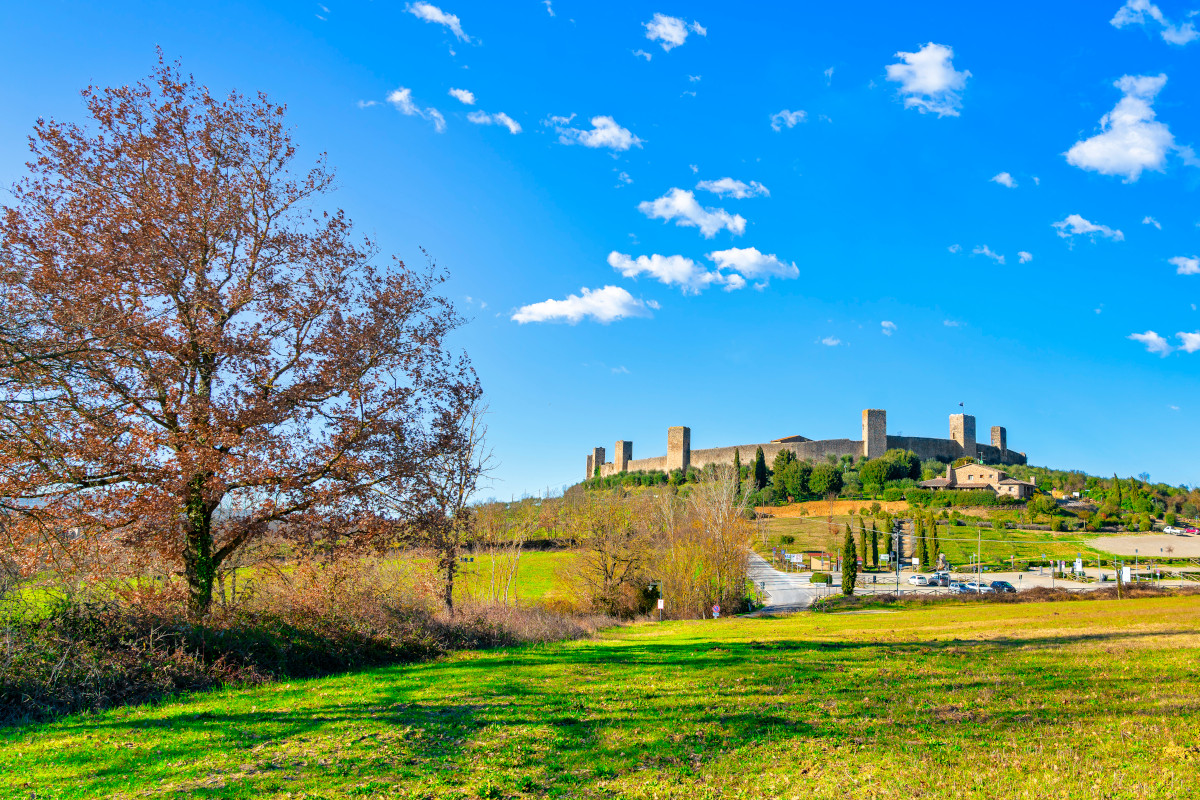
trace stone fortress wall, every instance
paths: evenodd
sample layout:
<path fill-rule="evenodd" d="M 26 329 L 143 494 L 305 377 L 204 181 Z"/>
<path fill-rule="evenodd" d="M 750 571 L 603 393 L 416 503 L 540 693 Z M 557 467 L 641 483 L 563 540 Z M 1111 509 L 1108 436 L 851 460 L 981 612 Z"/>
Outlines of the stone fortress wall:
<path fill-rule="evenodd" d="M 837 439 L 815 441 L 801 436 L 786 437 L 768 442 L 692 450 L 690 444 L 691 428 L 679 426 L 668 428 L 667 455 L 634 460 L 632 441 L 620 440 L 615 443 L 613 462 L 606 461 L 606 448 L 596 446 L 587 457 L 586 477 L 593 477 L 598 464 L 601 477 L 625 472 L 686 470 L 690 467 L 700 468 L 710 464 L 733 464 L 735 451 L 740 452 L 742 465 L 750 465 L 759 446 L 769 464 L 781 450 L 789 450 L 801 460 L 824 461 L 828 455 L 877 458 L 890 449 L 912 450 L 921 460 L 932 459 L 950 462 L 967 456 L 989 464 L 1008 465 L 1027 463 L 1026 453 L 1007 449 L 1006 429 L 999 426 L 991 427 L 991 445 L 977 443 L 975 417 L 965 414 L 952 414 L 949 419 L 949 439 L 944 439 L 888 435 L 886 429 L 886 411 L 882 409 L 867 409 L 862 411 L 862 436 L 861 440 Z"/>

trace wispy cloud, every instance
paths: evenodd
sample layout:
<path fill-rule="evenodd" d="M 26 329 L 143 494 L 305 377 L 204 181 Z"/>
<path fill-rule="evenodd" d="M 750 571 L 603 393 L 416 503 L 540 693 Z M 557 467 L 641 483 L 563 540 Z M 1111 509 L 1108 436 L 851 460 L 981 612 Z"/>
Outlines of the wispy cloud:
<path fill-rule="evenodd" d="M 554 128 L 559 135 L 559 142 L 568 145 L 579 144 L 589 148 L 600 148 L 618 151 L 626 151 L 633 147 L 641 148 L 643 141 L 627 129 L 617 124 L 612 116 L 595 116 L 590 119 L 591 130 L 568 127 L 576 115 L 572 114 L 568 117 L 553 116 L 542 123 Z"/>
<path fill-rule="evenodd" d="M 459 18 L 455 14 L 450 14 L 427 2 L 416 2 L 407 4 L 405 11 L 427 22 L 441 25 L 451 31 L 458 40 L 470 43 L 471 39 L 463 30 Z"/>
<path fill-rule="evenodd" d="M 720 269 L 735 271 L 748 279 L 765 281 L 771 278 L 792 279 L 799 277 L 800 271 L 794 262 L 786 262 L 780 259 L 774 254 L 765 254 L 754 247 L 734 248 L 708 253 L 705 257 L 716 263 Z"/>
<path fill-rule="evenodd" d="M 727 196 L 736 199 L 743 199 L 758 196 L 769 196 L 770 192 L 761 182 L 752 181 L 748 184 L 730 177 L 726 177 L 717 180 L 701 181 L 695 186 L 697 190 L 706 191 L 723 197 Z"/>
<path fill-rule="evenodd" d="M 1060 221 L 1051 224 L 1057 230 L 1057 234 L 1060 238 L 1069 239 L 1074 236 L 1083 235 L 1088 235 L 1093 238 L 1100 236 L 1117 241 L 1124 241 L 1124 233 L 1118 229 L 1114 229 L 1102 224 L 1092 223 L 1078 214 L 1072 214 Z"/>
<path fill-rule="evenodd" d="M 457 88 L 450 88 L 448 94 L 466 105 L 474 105 L 476 101 L 474 94 L 469 90 Z"/>
<path fill-rule="evenodd" d="M 962 248 L 960 244 L 952 244 L 947 248 L 948 252 L 953 253 L 951 254 L 956 254 L 962 251 Z"/>
<path fill-rule="evenodd" d="M 951 47 L 930 42 L 916 52 L 899 52 L 895 54 L 902 62 L 885 66 L 887 80 L 899 83 L 906 108 L 915 108 L 922 113 L 935 113 L 939 116 L 958 116 L 962 105 L 960 94 L 971 72 L 956 70 L 952 64 L 953 52 Z"/>
<path fill-rule="evenodd" d="M 1001 265 L 1005 264 L 1005 257 L 992 251 L 985 243 L 974 248 L 972 252 L 975 255 L 982 255 L 992 260 Z"/>
<path fill-rule="evenodd" d="M 543 0 L 543 3 L 550 17 L 555 17 L 556 15 L 552 7 L 552 0 Z"/>
<path fill-rule="evenodd" d="M 641 275 L 647 275 L 666 285 L 680 286 L 684 294 L 698 294 L 714 283 L 722 283 L 722 277 L 719 272 L 706 270 L 691 259 L 680 255 L 665 256 L 657 254 L 634 257 L 614 251 L 609 254 L 607 260 L 610 266 L 626 278 L 636 278 Z"/>
<path fill-rule="evenodd" d="M 480 110 L 471 112 L 466 117 L 471 123 L 482 125 L 500 125 L 506 127 L 512 135 L 519 134 L 522 130 L 520 124 L 514 120 L 504 112 L 499 112 L 492 114 Z"/>
<path fill-rule="evenodd" d="M 1178 256 L 1168 259 L 1168 263 L 1177 267 L 1176 274 L 1185 275 L 1193 275 L 1200 274 L 1200 257 L 1195 256 L 1191 257 Z"/>
<path fill-rule="evenodd" d="M 1149 19 L 1161 28 L 1160 35 L 1163 40 L 1171 44 L 1184 45 L 1196 39 L 1200 34 L 1196 29 L 1193 22 L 1189 21 L 1177 26 L 1168 20 L 1158 6 L 1147 0 L 1127 0 L 1110 21 L 1113 26 L 1119 28 L 1129 25 L 1146 26 Z M 1196 12 L 1191 12 L 1188 16 L 1192 16 Z"/>
<path fill-rule="evenodd" d="M 421 109 L 412 101 L 411 89 L 404 87 L 399 87 L 387 96 L 387 102 L 403 114 L 407 116 L 415 116 L 432 122 L 436 131 L 440 133 L 445 131 L 446 125 L 444 117 L 436 108 L 430 107 Z"/>
<path fill-rule="evenodd" d="M 841 340 L 833 336 L 826 336 L 820 340 L 820 344 L 827 346 L 834 347 L 842 344 Z"/>
<path fill-rule="evenodd" d="M 1018 185 L 1014 178 L 1007 172 L 1002 172 L 989 179 L 991 182 L 995 182 L 1008 188 L 1016 188 Z"/>
<path fill-rule="evenodd" d="M 1167 339 L 1161 336 L 1152 330 L 1148 330 L 1143 333 L 1136 333 L 1130 334 L 1127 338 L 1145 345 L 1147 352 L 1160 355 L 1164 357 L 1170 353 L 1172 349 Z"/>
<path fill-rule="evenodd" d="M 649 309 L 654 306 L 634 297 L 624 288 L 609 285 L 599 289 L 582 288 L 580 295 L 572 294 L 562 300 L 551 299 L 521 307 L 511 315 L 511 319 L 521 324 L 533 322 L 562 321 L 574 324 L 586 319 L 607 323 L 626 318 L 651 316 Z"/>
<path fill-rule="evenodd" d="M 1147 215 L 1142 219 L 1142 224 L 1146 224 L 1154 226 L 1157 230 L 1162 230 L 1162 225 L 1156 219 L 1152 217 Z"/>
<path fill-rule="evenodd" d="M 694 194 L 690 191 L 672 187 L 665 195 L 652 201 L 644 201 L 638 205 L 638 210 L 649 218 L 660 218 L 667 221 L 675 220 L 676 225 L 684 227 L 697 227 L 705 238 L 711 238 L 723 228 L 738 236 L 744 232 L 746 221 L 742 216 L 729 213 L 722 208 L 703 208 L 695 199 Z"/>
<path fill-rule="evenodd" d="M 830 87 L 832 80 L 835 71 L 835 67 L 831 66 L 823 71 L 826 81 L 826 85 Z"/>
<path fill-rule="evenodd" d="M 896 331 L 897 327 L 895 322 L 885 320 L 881 322 L 881 332 L 886 336 L 891 336 Z"/>
<path fill-rule="evenodd" d="M 943 325 L 946 327 L 960 327 L 961 323 L 957 321 L 946 319 L 948 320 L 944 320 Z"/>
<path fill-rule="evenodd" d="M 652 54 L 644 50 L 640 49 L 635 49 L 630 52 L 637 57 L 643 58 L 647 61 L 652 61 Z"/>
<path fill-rule="evenodd" d="M 779 132 L 785 127 L 790 129 L 802 122 L 806 121 L 807 113 L 802 110 L 792 111 L 785 109 L 772 115 L 770 119 L 771 126 L 774 131 Z"/>
<path fill-rule="evenodd" d="M 1030 263 L 1033 259 L 1033 256 L 1030 252 L 1026 251 L 1018 251 L 1018 260 L 1020 264 Z"/>
<path fill-rule="evenodd" d="M 665 15 L 660 13 L 655 13 L 650 21 L 643 23 L 646 30 L 645 36 L 648 40 L 659 43 L 664 51 L 668 51 L 685 43 L 690 33 L 695 33 L 701 36 L 707 36 L 707 30 L 696 21 L 688 23 L 682 19 Z"/>

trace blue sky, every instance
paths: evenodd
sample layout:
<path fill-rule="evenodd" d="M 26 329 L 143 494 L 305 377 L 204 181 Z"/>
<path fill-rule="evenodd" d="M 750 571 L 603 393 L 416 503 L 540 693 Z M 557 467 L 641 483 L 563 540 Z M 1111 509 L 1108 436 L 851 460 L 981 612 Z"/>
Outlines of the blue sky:
<path fill-rule="evenodd" d="M 473 321 L 458 337 L 484 380 L 498 470 L 491 494 L 507 498 L 579 480 L 589 448 L 631 438 L 636 458 L 664 453 L 667 426 L 690 425 L 694 448 L 789 436 L 858 438 L 861 408 L 887 408 L 889 432 L 943 437 L 960 401 L 977 419 L 981 438 L 997 423 L 1034 464 L 1200 484 L 1200 206 L 1200 122 L 1191 101 L 1200 91 L 1195 4 L 1164 2 L 923 4 L 742 3 L 407 2 L 326 2 L 95 5 L 47 2 L 6 6 L 0 60 L 0 185 L 22 174 L 26 138 L 37 116 L 81 119 L 80 88 L 134 82 L 152 70 L 157 45 L 216 92 L 262 90 L 287 105 L 302 159 L 326 151 L 339 176 L 338 203 L 388 252 L 418 265 L 422 246 L 453 274 L 449 292 Z"/>

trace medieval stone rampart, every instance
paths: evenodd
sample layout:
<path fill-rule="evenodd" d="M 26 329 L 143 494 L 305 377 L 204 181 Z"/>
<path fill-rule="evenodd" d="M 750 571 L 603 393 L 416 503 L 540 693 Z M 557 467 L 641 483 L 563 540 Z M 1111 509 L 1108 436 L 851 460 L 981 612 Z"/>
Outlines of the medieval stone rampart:
<path fill-rule="evenodd" d="M 769 465 L 781 450 L 790 450 L 798 459 L 820 462 L 831 456 L 877 457 L 889 449 L 911 450 L 922 460 L 936 459 L 948 463 L 965 456 L 975 458 L 985 463 L 1009 465 L 1028 463 L 1025 453 L 1007 449 L 1006 430 L 998 426 L 991 429 L 992 445 L 979 444 L 975 438 L 976 425 L 974 416 L 962 414 L 950 415 L 950 438 L 944 439 L 887 435 L 886 430 L 886 411 L 881 409 L 863 410 L 862 421 L 864 440 L 839 439 L 811 440 L 801 436 L 792 436 L 770 442 L 691 450 L 691 428 L 681 426 L 668 428 L 667 456 L 633 459 L 633 442 L 618 439 L 614 449 L 614 462 L 604 462 L 605 448 L 594 448 L 587 458 L 587 477 L 593 476 L 598 464 L 601 477 L 623 472 L 687 470 L 691 466 L 701 468 L 711 464 L 733 464 L 735 451 L 740 452 L 741 464 L 752 464 L 757 449 L 761 447 Z"/>

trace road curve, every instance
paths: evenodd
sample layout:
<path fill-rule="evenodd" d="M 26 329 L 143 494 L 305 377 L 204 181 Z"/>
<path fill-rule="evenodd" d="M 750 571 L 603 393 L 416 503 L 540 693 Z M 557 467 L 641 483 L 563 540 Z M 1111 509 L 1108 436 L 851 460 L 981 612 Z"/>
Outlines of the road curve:
<path fill-rule="evenodd" d="M 810 582 L 807 574 L 785 573 L 776 569 L 755 552 L 751 551 L 749 555 L 748 577 L 758 586 L 765 589 L 766 605 L 759 613 L 766 613 L 801 610 L 808 607 L 818 597 L 817 588 Z"/>

